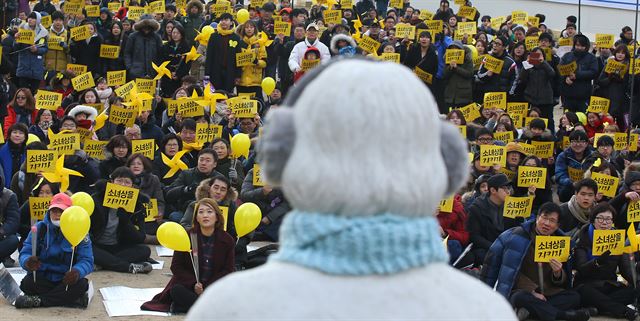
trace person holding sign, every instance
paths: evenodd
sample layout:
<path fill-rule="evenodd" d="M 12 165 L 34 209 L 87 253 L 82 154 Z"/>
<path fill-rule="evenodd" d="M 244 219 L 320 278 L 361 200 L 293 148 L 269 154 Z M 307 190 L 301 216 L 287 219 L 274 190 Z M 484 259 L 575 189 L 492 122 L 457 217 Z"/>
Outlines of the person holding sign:
<path fill-rule="evenodd" d="M 34 94 L 39 87 L 40 81 L 43 80 L 45 71 L 44 64 L 44 56 L 48 50 L 47 38 L 48 32 L 41 23 L 41 17 L 40 13 L 34 11 L 29 14 L 27 21 L 21 24 L 19 28 L 29 30 L 35 33 L 33 44 L 16 43 L 14 49 L 18 56 L 18 63 L 16 71 L 16 75 L 18 78 L 18 87 L 29 88 Z M 20 31 L 15 35 L 18 38 Z"/>
<path fill-rule="evenodd" d="M 14 174 L 18 172 L 26 159 L 26 143 L 28 135 L 28 129 L 23 123 L 16 123 L 9 128 L 6 143 L 0 147 L 0 163 L 4 177 L 4 185 L 7 189 L 11 187 L 11 180 Z"/>
<path fill-rule="evenodd" d="M 577 67 L 573 72 L 565 76 L 561 76 L 560 83 L 560 93 L 562 97 L 563 106 L 574 112 L 585 112 L 592 92 L 592 82 L 598 75 L 598 65 L 596 57 L 592 54 L 588 52 L 591 44 L 588 38 L 582 34 L 574 35 L 573 44 L 573 50 L 564 55 L 561 60 L 560 65 L 567 65 L 575 62 Z"/>
<path fill-rule="evenodd" d="M 577 236 L 576 247 L 574 251 L 574 266 L 577 271 L 574 281 L 574 286 L 581 296 L 583 306 L 596 307 L 600 314 L 611 316 L 615 318 L 624 318 L 628 320 L 636 320 L 638 313 L 626 305 L 633 304 L 638 295 L 634 285 L 633 268 L 628 254 L 618 250 L 614 251 L 623 254 L 613 254 L 614 250 L 607 250 L 599 255 L 595 255 L 593 250 L 600 240 L 595 238 L 594 231 L 609 231 L 613 229 L 613 222 L 616 211 L 608 204 L 604 203 L 594 207 L 590 214 L 590 224 L 585 225 L 579 232 Z M 604 244 L 624 244 L 624 230 L 622 230 L 621 242 L 617 242 L 615 237 L 611 243 L 603 239 Z M 627 282 L 626 284 L 618 281 L 617 270 Z"/>
<path fill-rule="evenodd" d="M 155 239 L 155 233 L 160 223 L 163 219 L 165 208 L 165 201 L 161 183 L 158 177 L 152 173 L 153 164 L 149 159 L 141 154 L 136 153 L 131 155 L 127 160 L 126 165 L 132 172 L 135 176 L 133 182 L 135 187 L 140 189 L 140 191 L 152 199 L 156 199 L 157 203 L 157 210 L 158 214 L 155 218 L 154 216 L 155 222 L 145 222 L 145 231 L 147 235 L 145 241 L 148 244 L 157 244 L 157 239 Z"/>
<path fill-rule="evenodd" d="M 319 61 L 320 59 L 321 54 L 319 49 L 315 47 L 312 46 L 307 48 L 302 59 L 301 64 L 304 66 L 307 61 L 311 64 L 312 64 Z M 302 69 L 294 73 L 294 82 L 296 82 L 304 75 L 306 71 L 305 69 Z"/>
<path fill-rule="evenodd" d="M 163 291 L 141 306 L 142 310 L 158 311 L 176 313 L 186 313 L 208 286 L 226 275 L 235 271 L 235 264 L 234 251 L 235 243 L 232 237 L 223 230 L 225 220 L 220 209 L 215 200 L 208 198 L 204 198 L 197 203 L 194 211 L 196 215 L 193 221 L 193 227 L 189 231 L 192 240 L 197 240 L 197 244 L 192 244 L 193 255 L 197 258 L 197 262 L 192 261 L 192 256 L 187 252 L 175 251 L 172 259 L 171 268 L 173 276 Z M 194 271 L 198 271 L 197 275 Z"/>
<path fill-rule="evenodd" d="M 534 199 L 532 207 L 532 212 L 535 213 L 542 204 L 553 201 L 553 194 L 550 176 L 545 177 L 545 189 L 537 188 L 533 185 L 525 187 L 515 187 L 514 192 L 512 196 L 520 197 L 527 196 L 534 196 Z M 522 161 L 521 166 L 544 168 L 546 167 L 543 162 L 537 157 L 533 155 L 528 156 Z M 514 182 L 518 182 L 518 171 L 516 170 L 513 180 Z"/>
<path fill-rule="evenodd" d="M 538 255 L 554 255 L 558 252 L 564 252 L 568 254 L 570 246 L 569 241 L 564 239 L 541 244 L 541 248 L 545 249 L 549 246 L 553 251 L 541 251 L 537 246 L 536 238 L 550 236 L 565 236 L 559 228 L 560 214 L 560 207 L 553 203 L 545 203 L 540 208 L 535 220 L 528 220 L 521 226 L 506 231 L 491 245 L 482 270 L 481 278 L 485 283 L 508 299 L 517 311 L 520 320 L 526 320 L 529 316 L 542 320 L 579 320 L 584 321 L 589 319 L 590 313 L 586 310 L 574 310 L 580 306 L 580 295 L 573 290 L 569 290 L 571 271 L 569 264 L 563 264 L 563 260 L 558 256 L 552 257 L 548 262 L 538 263 Z"/>
<path fill-rule="evenodd" d="M 473 56 L 471 50 L 458 41 L 454 41 L 449 47 L 449 49 L 453 49 L 464 50 L 464 63 L 460 64 L 452 61 L 452 62 L 444 67 L 443 80 L 445 82 L 444 97 L 444 101 L 448 106 L 457 107 L 465 106 L 473 102 L 473 75 L 474 71 L 473 60 Z"/>
<path fill-rule="evenodd" d="M 595 200 L 598 192 L 598 185 L 594 180 L 587 178 L 576 182 L 574 185 L 575 193 L 568 202 L 561 204 L 560 228 L 564 231 L 571 235 L 575 235 L 584 225 L 588 223 L 590 211 L 594 208 L 596 204 Z"/>
<path fill-rule="evenodd" d="M 128 158 L 131 154 L 132 150 L 131 142 L 123 135 L 116 135 L 111 138 L 105 147 L 108 155 L 109 155 L 105 160 L 101 161 L 99 166 L 101 177 L 105 179 L 109 178 L 112 172 L 117 168 L 124 166 Z"/>
<path fill-rule="evenodd" d="M 89 38 L 76 41 L 72 39 L 70 46 L 70 54 L 72 58 L 74 58 L 75 63 L 78 64 L 87 66 L 87 72 L 91 72 L 92 76 L 96 77 L 100 75 L 104 75 L 104 72 L 102 68 L 102 58 L 100 58 L 100 47 L 103 41 L 102 37 L 96 30 L 95 24 L 88 20 L 81 22 L 81 26 L 87 26 L 84 28 L 88 28 L 89 34 Z"/>
<path fill-rule="evenodd" d="M 211 143 L 211 147 L 217 153 L 218 159 L 215 170 L 229 179 L 233 187 L 235 187 L 237 191 L 240 191 L 244 180 L 244 172 L 242 162 L 237 159 L 230 157 L 231 147 L 227 140 L 219 138 L 215 138 Z"/>
<path fill-rule="evenodd" d="M 600 136 L 596 142 L 596 151 L 589 156 L 583 163 L 583 168 L 588 168 L 595 164 L 599 160 L 605 163 L 611 163 L 615 159 L 614 152 L 614 148 L 615 142 L 612 136 L 604 135 Z M 618 176 L 617 170 L 613 173 L 608 175 Z"/>
<path fill-rule="evenodd" d="M 569 136 L 570 146 L 558 155 L 555 164 L 555 176 L 558 187 L 559 200 L 562 202 L 568 201 L 574 193 L 573 183 L 581 178 L 573 177 L 572 173 L 578 173 L 583 172 L 583 162 L 591 155 L 592 151 L 588 143 L 588 138 L 586 132 L 579 130 L 573 130 Z"/>
<path fill-rule="evenodd" d="M 205 68 L 205 76 L 208 76 L 213 86 L 216 90 L 225 90 L 228 92 L 233 92 L 234 86 L 238 83 L 241 76 L 241 70 L 236 63 L 236 54 L 241 52 L 247 46 L 238 35 L 234 32 L 232 15 L 225 12 L 219 18 L 219 22 L 217 26 L 217 32 L 211 35 L 207 44 Z"/>
<path fill-rule="evenodd" d="M 629 99 L 627 95 L 630 70 L 621 70 L 617 69 L 606 71 L 610 68 L 604 67 L 597 81 L 602 97 L 610 100 L 609 111 L 608 113 L 613 116 L 614 120 L 623 127 L 623 131 L 626 131 L 624 118 L 624 114 L 628 114 Z M 613 52 L 611 57 L 608 58 L 607 62 L 616 62 L 620 64 L 626 65 L 625 68 L 629 69 L 629 61 L 630 56 L 629 51 L 626 45 L 618 45 Z"/>
<path fill-rule="evenodd" d="M 424 83 L 431 89 L 433 85 L 433 77 L 438 73 L 438 58 L 436 49 L 432 42 L 432 36 L 430 32 L 426 31 L 422 31 L 419 35 L 418 41 L 407 49 L 408 38 L 403 40 L 403 45 L 400 46 L 400 53 L 402 58 L 405 58 L 400 62 L 412 70 L 414 70 L 418 68 L 432 76 L 432 82 L 428 83 L 423 80 Z"/>
<path fill-rule="evenodd" d="M 467 216 L 464 210 L 460 194 L 453 196 L 453 207 L 451 212 L 445 212 L 441 210 L 438 212 L 437 217 L 440 228 L 439 227 L 440 234 L 443 239 L 447 238 L 447 249 L 450 256 L 450 264 L 454 263 L 462 253 L 464 248 L 469 244 L 469 233 L 465 228 L 465 224 L 467 220 Z"/>
<path fill-rule="evenodd" d="M 297 43 L 293 48 L 289 57 L 288 64 L 290 70 L 295 73 L 302 71 L 302 61 L 306 54 L 308 48 L 313 47 L 317 49 L 319 53 L 317 59 L 320 59 L 320 63 L 325 63 L 332 57 L 327 46 L 319 41 L 318 36 L 319 27 L 315 23 L 311 23 L 306 28 L 306 36 L 303 42 Z"/>
<path fill-rule="evenodd" d="M 238 33 L 242 38 L 243 41 L 253 53 L 254 59 L 251 64 L 243 67 L 237 89 L 237 93 L 251 93 L 258 97 L 262 97 L 261 83 L 263 78 L 264 68 L 267 67 L 267 51 L 264 43 L 262 43 L 261 36 L 265 33 L 260 33 L 256 25 L 252 20 L 248 20 L 238 28 Z"/>
<path fill-rule="evenodd" d="M 16 300 L 15 305 L 17 309 L 59 306 L 78 306 L 86 309 L 88 302 L 87 290 L 90 286 L 86 276 L 94 270 L 94 255 L 91 241 L 87 236 L 76 246 L 72 262 L 72 246 L 65 238 L 60 229 L 60 221 L 63 211 L 72 206 L 71 198 L 63 193 L 57 193 L 53 198 L 43 221 L 38 222 L 35 226 L 36 235 L 29 233 L 20 252 L 20 266 L 28 272 L 21 282 L 20 288 L 25 293 Z M 34 246 L 36 255 L 32 255 Z"/>
<path fill-rule="evenodd" d="M 35 221 L 32 212 L 28 197 L 50 198 L 59 193 L 59 184 L 48 182 L 45 178 L 40 178 L 28 195 L 22 203 L 18 203 L 23 205 L 20 208 L 20 227 L 18 233 L 22 240 L 26 240 L 31 227 Z M 42 210 L 47 210 L 47 208 L 43 208 Z"/>
<path fill-rule="evenodd" d="M 553 131 L 555 130 L 553 119 L 553 107 L 555 106 L 553 85 L 556 78 L 555 70 L 545 58 L 544 51 L 539 47 L 535 47 L 531 52 L 527 61 L 522 62 L 523 67 L 518 76 L 518 82 L 523 88 L 524 99 L 531 105 L 540 108 L 541 112 L 541 117 L 548 119 L 548 128 Z"/>
<path fill-rule="evenodd" d="M 640 208 L 638 202 L 640 199 L 640 172 L 637 171 L 630 168 L 624 175 L 624 185 L 617 195 L 608 203 L 616 210 L 617 214 L 614 217 L 614 225 L 617 227 L 625 227 L 632 223 L 637 226 L 639 220 L 640 222 Z"/>
<path fill-rule="evenodd" d="M 503 36 L 498 36 L 492 42 L 492 50 L 490 55 L 497 64 L 495 66 L 487 64 L 487 59 L 481 65 L 476 76 L 479 83 L 478 84 L 476 90 L 478 93 L 493 92 L 507 92 L 511 89 L 515 76 L 515 75 L 511 68 L 514 63 L 513 59 L 507 52 L 507 47 L 509 43 L 508 39 Z M 478 97 L 475 102 L 482 102 L 482 97 Z"/>
<path fill-rule="evenodd" d="M 49 49 L 45 55 L 45 60 L 46 70 L 50 72 L 52 71 L 59 72 L 66 70 L 66 68 L 68 61 L 68 39 L 69 33 L 65 26 L 64 22 L 65 18 L 63 13 L 59 11 L 55 11 L 51 14 L 52 24 L 49 30 L 49 37 L 48 41 L 49 45 Z"/>
<path fill-rule="evenodd" d="M 587 112 L 587 124 L 585 125 L 585 129 L 589 138 L 593 141 L 592 139 L 595 135 L 595 134 L 604 132 L 604 123 L 615 124 L 614 120 L 607 114 L 603 114 L 592 112 Z"/>
<path fill-rule="evenodd" d="M 150 255 L 150 249 L 144 243 L 146 237 L 144 227 L 144 222 L 146 215 L 146 210 L 144 204 L 149 202 L 149 198 L 142 193 L 138 193 L 137 199 L 128 190 L 114 190 L 119 186 L 129 188 L 133 187 L 134 175 L 128 167 L 119 167 L 111 173 L 109 182 L 114 185 L 110 191 L 103 180 L 96 188 L 97 192 L 92 195 L 95 206 L 94 212 L 91 216 L 90 234 L 93 244 L 95 264 L 106 270 L 134 274 L 151 272 L 152 268 L 151 264 L 147 262 Z M 105 206 L 105 198 L 112 195 L 117 195 L 119 204 L 133 202 L 134 208 L 133 212 L 128 212 L 122 207 L 116 209 Z"/>

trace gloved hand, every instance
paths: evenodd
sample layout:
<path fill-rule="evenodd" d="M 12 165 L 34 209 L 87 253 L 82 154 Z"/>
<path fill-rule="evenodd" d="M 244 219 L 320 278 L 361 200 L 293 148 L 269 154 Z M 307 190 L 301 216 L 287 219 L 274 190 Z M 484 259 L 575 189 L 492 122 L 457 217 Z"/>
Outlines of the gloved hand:
<path fill-rule="evenodd" d="M 599 265 L 604 265 L 608 263 L 610 257 L 611 251 L 607 251 L 597 258 L 596 259 L 596 263 Z"/>
<path fill-rule="evenodd" d="M 232 183 L 233 186 L 237 181 L 238 177 L 238 174 L 235 168 L 231 167 L 229 170 L 229 179 Z"/>
<path fill-rule="evenodd" d="M 41 262 L 37 256 L 30 256 L 25 263 L 25 266 L 28 271 L 37 271 L 41 266 Z"/>
<path fill-rule="evenodd" d="M 190 194 L 194 193 L 197 186 L 196 184 L 190 184 L 192 185 L 185 186 L 184 189 L 184 193 L 189 194 Z"/>
<path fill-rule="evenodd" d="M 65 285 L 71 285 L 76 283 L 79 279 L 80 275 L 78 270 L 74 268 L 73 267 L 70 271 L 66 272 L 62 280 L 62 283 Z"/>

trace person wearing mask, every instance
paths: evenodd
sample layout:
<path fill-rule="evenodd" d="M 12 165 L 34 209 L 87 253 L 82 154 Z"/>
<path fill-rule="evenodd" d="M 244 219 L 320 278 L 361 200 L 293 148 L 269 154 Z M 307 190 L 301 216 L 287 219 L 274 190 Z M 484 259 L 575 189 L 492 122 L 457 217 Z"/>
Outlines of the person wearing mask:
<path fill-rule="evenodd" d="M 555 178 L 558 185 L 558 194 L 560 202 L 567 202 L 575 192 L 573 187 L 574 181 L 574 177 L 577 175 L 572 176 L 571 172 L 579 173 L 584 171 L 584 161 L 591 155 L 592 151 L 591 147 L 589 146 L 587 134 L 583 131 L 579 130 L 573 130 L 569 136 L 570 146 L 558 155 L 555 164 Z"/>
<path fill-rule="evenodd" d="M 67 194 L 59 193 L 53 196 L 43 221 L 38 222 L 35 226 L 35 238 L 30 232 L 26 238 L 19 257 L 21 267 L 27 271 L 27 275 L 23 278 L 20 287 L 24 294 L 18 297 L 14 304 L 17 309 L 60 306 L 79 306 L 83 308 L 87 307 L 89 300 L 87 293 L 89 286 L 86 276 L 94 270 L 94 258 L 91 240 L 85 237 L 75 248 L 72 262 L 72 246 L 64 237 L 60 228 L 60 221 L 63 211 L 72 206 L 71 198 Z M 36 255 L 32 255 L 34 246 Z"/>
<path fill-rule="evenodd" d="M 559 221 L 561 229 L 572 236 L 576 235 L 583 226 L 589 222 L 589 214 L 590 212 L 596 204 L 595 200 L 598 193 L 598 187 L 595 181 L 587 178 L 579 181 L 574 184 L 575 193 L 568 202 L 566 202 L 560 205 L 561 210 L 560 221 Z"/>
<path fill-rule="evenodd" d="M 134 28 L 135 32 L 128 37 L 124 51 L 124 59 L 127 70 L 127 77 L 129 80 L 137 78 L 151 77 L 157 73 L 153 69 L 151 63 L 157 60 L 162 50 L 162 41 L 160 37 L 157 33 L 160 27 L 159 23 L 153 19 L 150 15 L 143 15 L 139 21 L 134 24 Z"/>
<path fill-rule="evenodd" d="M 476 102 L 482 102 L 483 94 L 487 92 L 508 92 L 511 87 L 515 77 L 513 70 L 511 67 L 515 62 L 509 55 L 506 50 L 509 43 L 507 38 L 503 36 L 498 36 L 492 42 L 492 50 L 490 54 L 493 58 L 499 59 L 503 61 L 501 72 L 497 74 L 491 71 L 486 68 L 484 62 L 481 65 L 476 77 L 477 81 L 476 94 Z"/>
<path fill-rule="evenodd" d="M 210 36 L 209 41 L 207 45 L 205 67 L 205 77 L 209 77 L 211 84 L 215 90 L 224 90 L 228 92 L 233 92 L 236 85 L 240 81 L 241 73 L 241 68 L 236 65 L 236 54 L 241 52 L 247 46 L 234 31 L 233 24 L 233 16 L 228 13 L 223 13 L 219 19 L 216 32 Z"/>
<path fill-rule="evenodd" d="M 319 27 L 315 23 L 311 23 L 306 28 L 306 37 L 304 41 L 296 44 L 293 48 L 289 57 L 288 64 L 290 70 L 294 73 L 302 71 L 301 65 L 307 51 L 311 47 L 316 48 L 320 54 L 319 58 L 321 63 L 326 63 L 331 57 L 328 47 L 319 41 L 318 36 Z"/>
<path fill-rule="evenodd" d="M 580 295 L 570 288 L 571 269 L 570 264 L 562 263 L 555 259 L 551 259 L 549 263 L 535 263 L 534 258 L 535 248 L 534 244 L 538 236 L 565 236 L 559 228 L 560 215 L 561 210 L 558 205 L 548 202 L 541 206 L 534 220 L 528 220 L 521 226 L 508 230 L 501 234 L 488 251 L 481 275 L 481 280 L 508 299 L 517 310 L 518 320 L 526 320 L 529 316 L 542 320 L 564 320 L 587 321 L 590 316 L 590 310 L 576 310 L 580 304 Z M 540 273 L 544 276 L 539 278 Z"/>
<path fill-rule="evenodd" d="M 438 60 L 436 48 L 432 44 L 432 37 L 429 31 L 422 31 L 419 36 L 419 41 L 415 44 L 409 47 L 409 49 L 405 52 L 406 45 L 401 46 L 401 57 L 404 57 L 403 64 L 413 70 L 419 69 L 432 75 L 436 75 L 438 71 Z M 433 84 L 426 83 L 424 84 L 431 89 Z"/>
<path fill-rule="evenodd" d="M 18 78 L 18 86 L 24 88 L 29 88 L 33 94 L 38 90 L 40 83 L 44 78 L 44 56 L 48 50 L 47 38 L 48 32 L 41 23 L 41 15 L 37 12 L 32 12 L 28 17 L 26 22 L 23 22 L 18 29 L 27 29 L 35 32 L 34 43 L 30 45 L 26 44 L 18 43 L 14 46 L 14 52 L 17 52 L 18 60 L 16 75 Z M 15 37 L 17 38 L 19 33 L 19 30 Z"/>
<path fill-rule="evenodd" d="M 574 35 L 573 42 L 573 50 L 567 53 L 561 58 L 560 65 L 566 65 L 575 62 L 577 66 L 576 71 L 567 76 L 561 76 L 560 83 L 560 93 L 562 97 L 563 107 L 574 112 L 585 112 L 593 89 L 592 82 L 599 74 L 598 63 L 596 57 L 589 52 L 591 44 L 588 38 L 582 34 Z"/>

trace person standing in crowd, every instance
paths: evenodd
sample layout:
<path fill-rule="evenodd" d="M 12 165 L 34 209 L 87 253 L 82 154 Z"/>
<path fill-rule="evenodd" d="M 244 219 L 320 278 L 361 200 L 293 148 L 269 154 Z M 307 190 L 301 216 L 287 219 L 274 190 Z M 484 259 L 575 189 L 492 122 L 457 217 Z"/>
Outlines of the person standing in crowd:
<path fill-rule="evenodd" d="M 490 55 L 495 58 L 503 61 L 502 68 L 500 73 L 495 73 L 487 69 L 484 63 L 481 65 L 476 77 L 477 81 L 476 96 L 476 102 L 482 102 L 483 93 L 488 92 L 508 92 L 511 87 L 515 77 L 515 74 L 511 68 L 515 61 L 508 55 L 507 48 L 509 42 L 507 38 L 503 36 L 498 36 L 492 42 L 492 50 Z"/>
<path fill-rule="evenodd" d="M 574 35 L 573 42 L 573 50 L 567 53 L 561 58 L 560 65 L 567 65 L 575 62 L 577 67 L 576 71 L 567 76 L 562 76 L 560 82 L 560 93 L 562 97 L 563 106 L 573 112 L 585 112 L 593 89 L 592 82 L 598 75 L 598 65 L 596 57 L 589 52 L 591 44 L 588 38 L 582 34 Z"/>
<path fill-rule="evenodd" d="M 408 51 L 405 51 L 406 45 L 401 46 L 401 57 L 405 57 L 402 63 L 409 68 L 413 70 L 417 68 L 432 75 L 436 75 L 438 71 L 438 59 L 435 47 L 432 44 L 432 37 L 429 31 L 424 31 L 419 34 L 419 41 L 409 47 Z M 431 88 L 432 84 L 426 83 L 424 84 Z"/>
<path fill-rule="evenodd" d="M 127 70 L 127 78 L 131 79 L 155 76 L 155 72 L 152 67 L 151 63 L 156 62 L 162 50 L 162 41 L 160 37 L 157 33 L 160 27 L 159 23 L 153 19 L 150 15 L 143 15 L 140 20 L 134 24 L 134 30 L 136 31 L 129 36 L 124 50 L 124 59 Z"/>
<path fill-rule="evenodd" d="M 16 43 L 14 49 L 18 56 L 18 63 L 16 72 L 19 87 L 28 88 L 35 94 L 40 86 L 40 82 L 44 79 L 44 56 L 48 50 L 47 37 L 49 32 L 41 24 L 41 15 L 37 12 L 32 12 L 28 17 L 26 22 L 20 24 L 20 29 L 26 29 L 35 32 L 34 43 L 30 45 L 21 43 Z"/>
<path fill-rule="evenodd" d="M 547 127 L 554 133 L 555 129 L 553 118 L 553 108 L 555 104 L 553 93 L 553 84 L 555 77 L 555 70 L 545 59 L 544 51 L 539 46 L 532 50 L 528 60 L 522 62 L 523 67 L 518 77 L 519 84 L 522 86 L 525 100 L 532 106 L 538 107 L 542 113 L 540 116 L 548 120 Z"/>
<path fill-rule="evenodd" d="M 97 32 L 95 24 L 87 20 L 81 22 L 81 26 L 87 26 L 89 30 L 90 36 L 88 39 L 77 41 L 72 41 L 70 47 L 70 54 L 72 58 L 74 58 L 75 63 L 87 66 L 87 71 L 91 72 L 94 77 L 101 75 L 103 72 L 100 55 L 100 50 L 103 40 L 101 35 Z"/>
<path fill-rule="evenodd" d="M 328 47 L 319 41 L 318 34 L 319 29 L 316 23 L 311 23 L 306 28 L 306 36 L 305 40 L 296 44 L 293 48 L 289 57 L 288 64 L 290 70 L 294 73 L 302 71 L 302 62 L 308 49 L 312 47 L 317 49 L 321 55 L 316 58 L 320 59 L 320 63 L 326 63 L 331 57 Z"/>
<path fill-rule="evenodd" d="M 65 71 L 68 63 L 69 44 L 69 33 L 64 24 L 64 15 L 59 11 L 55 11 L 51 14 L 52 24 L 49 30 L 49 37 L 55 36 L 60 38 L 58 44 L 60 48 L 50 47 L 45 56 L 46 71 L 50 72 L 52 71 L 59 72 Z"/>
<path fill-rule="evenodd" d="M 199 0 L 190 0 L 187 4 L 185 9 L 186 15 L 181 18 L 180 23 L 184 28 L 185 38 L 184 38 L 189 46 L 194 45 L 194 40 L 197 34 L 196 31 L 199 31 L 204 21 L 203 17 L 204 9 L 204 4 Z"/>
<path fill-rule="evenodd" d="M 219 90 L 224 90 L 228 92 L 233 92 L 233 90 L 240 80 L 241 74 L 241 68 L 236 65 L 236 54 L 241 52 L 247 46 L 234 31 L 232 14 L 224 13 L 220 16 L 217 28 L 217 32 L 211 35 L 207 45 L 205 67 L 205 77 L 209 78 L 214 89 Z"/>
<path fill-rule="evenodd" d="M 619 125 L 622 131 L 626 131 L 627 127 L 625 116 L 629 114 L 629 98 L 627 94 L 630 88 L 629 77 L 629 72 L 619 71 L 607 73 L 604 67 L 597 81 L 603 94 L 602 96 L 610 100 L 610 105 L 608 113 L 614 118 L 615 123 Z M 616 47 L 611 56 L 607 61 L 611 61 L 623 64 L 629 66 L 630 56 L 627 46 L 621 44 Z"/>
<path fill-rule="evenodd" d="M 443 80 L 445 84 L 444 95 L 444 100 L 447 105 L 453 107 L 460 107 L 465 106 L 473 102 L 473 75 L 474 74 L 472 52 L 465 45 L 464 47 L 460 41 L 456 41 L 449 46 L 450 49 L 464 49 L 464 63 L 459 66 L 456 62 L 452 62 L 444 67 Z"/>

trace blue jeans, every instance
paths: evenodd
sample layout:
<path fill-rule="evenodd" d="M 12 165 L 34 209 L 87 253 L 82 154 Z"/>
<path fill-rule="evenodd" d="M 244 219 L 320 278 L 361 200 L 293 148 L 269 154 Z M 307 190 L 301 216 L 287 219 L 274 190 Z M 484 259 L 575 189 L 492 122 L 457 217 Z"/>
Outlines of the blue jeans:
<path fill-rule="evenodd" d="M 184 213 L 179 211 L 175 211 L 171 213 L 168 218 L 169 220 L 175 222 L 180 223 L 181 220 L 184 215 Z"/>
<path fill-rule="evenodd" d="M 463 248 L 460 242 L 456 240 L 448 240 L 447 243 L 447 247 L 450 258 L 450 260 L 449 264 L 453 264 L 462 253 L 463 252 Z"/>

